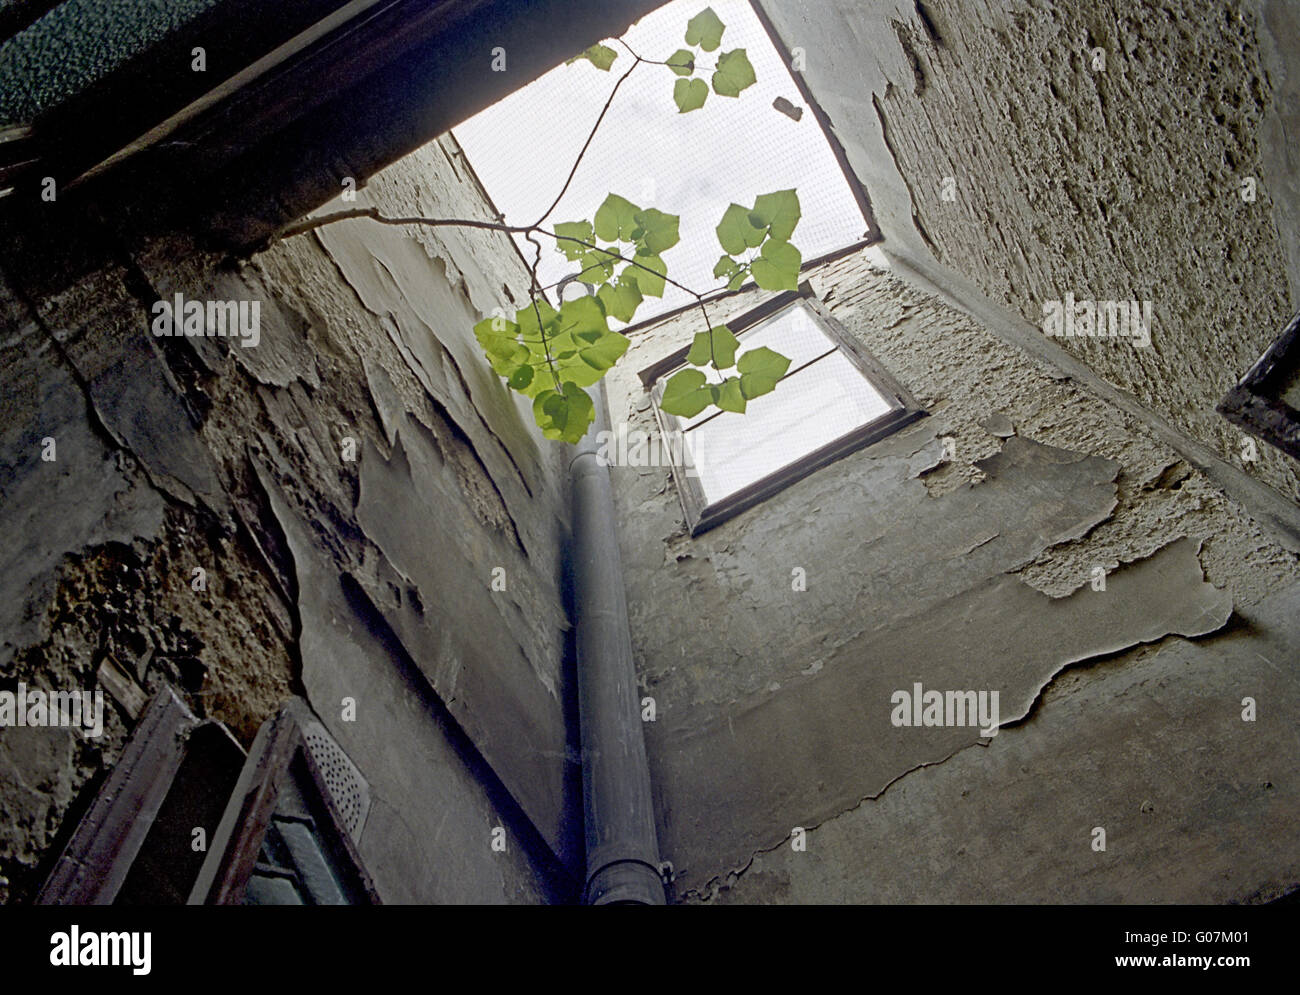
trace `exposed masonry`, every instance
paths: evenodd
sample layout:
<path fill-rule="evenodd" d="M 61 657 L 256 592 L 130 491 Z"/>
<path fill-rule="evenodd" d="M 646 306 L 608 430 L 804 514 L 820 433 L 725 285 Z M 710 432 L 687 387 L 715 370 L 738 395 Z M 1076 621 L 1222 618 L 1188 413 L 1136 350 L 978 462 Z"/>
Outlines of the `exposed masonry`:
<path fill-rule="evenodd" d="M 553 853 L 573 861 L 573 772 L 561 701 L 566 621 L 559 576 L 565 509 L 561 460 L 530 431 L 528 417 L 480 360 L 472 324 L 527 285 L 523 264 L 505 235 L 400 231 L 360 223 L 285 242 L 239 264 L 204 253 L 180 237 L 101 250 L 98 238 L 66 273 L 31 261 L 17 246 L 3 258 L 5 325 L 5 451 L 21 461 L 0 467 L 0 519 L 18 542 L 5 549 L 5 615 L 0 618 L 7 684 L 94 688 L 105 664 L 144 693 L 167 681 L 183 691 L 197 714 L 226 721 L 245 744 L 286 695 L 303 692 L 346 751 L 367 760 L 375 804 L 361 851 L 390 901 L 539 901 L 566 875 Z M 40 882 L 39 865 L 91 777 L 114 762 L 133 720 L 122 704 L 108 713 L 104 738 L 84 743 L 64 730 L 0 730 L 6 824 L 0 838 L 0 901 L 24 900 Z M 358 197 L 400 214 L 487 216 L 481 191 L 453 165 L 454 143 L 443 138 L 376 176 Z M 158 338 L 148 333 L 151 305 L 180 293 L 188 300 L 260 300 L 260 339 L 255 349 L 221 338 Z M 515 844 L 503 860 L 482 845 L 483 826 L 505 824 Z M 395 767 L 381 747 L 394 735 L 423 760 Z M 456 874 L 434 873 L 444 848 L 461 850 Z M 339 722 L 341 697 L 358 698 L 359 722 Z M 299 583 L 308 557 L 321 564 L 311 591 Z M 57 463 L 38 460 L 44 436 L 57 438 Z M 489 591 L 493 565 L 506 569 L 507 591 Z M 440 806 L 411 811 L 412 797 L 443 798 Z M 191 589 L 194 566 L 205 568 L 205 591 Z M 355 463 L 342 456 L 347 438 L 355 440 Z"/>
<path fill-rule="evenodd" d="M 667 857 L 677 867 L 679 895 L 696 898 L 767 851 L 779 852 L 794 825 L 810 828 L 873 799 L 913 771 L 950 761 L 979 737 L 904 738 L 880 768 L 880 726 L 863 727 L 862 703 L 880 697 L 880 721 L 887 726 L 888 689 L 922 679 L 927 687 L 982 687 L 941 635 L 954 617 L 989 627 L 975 636 L 982 678 L 1003 687 L 1003 716 L 1025 716 L 1062 672 L 1097 658 L 1139 659 L 1147 641 L 1164 651 L 1167 633 L 1206 634 L 1223 626 L 1234 602 L 1244 611 L 1300 580 L 1298 557 L 1271 542 L 1237 507 L 1137 423 L 1062 375 L 995 338 L 975 322 L 871 265 L 864 254 L 828 264 L 811 274 L 814 287 L 833 312 L 933 413 L 908 431 L 824 470 L 697 540 L 685 535 L 673 486 L 662 469 L 613 469 L 625 523 L 623 555 L 644 692 L 656 698 L 660 718 L 648 731 Z M 695 332 L 689 314 L 638 338 L 611 391 L 615 421 L 626 415 L 633 429 L 650 429 L 648 403 L 630 375 Z M 843 894 L 862 900 L 880 882 L 850 852 L 839 850 Z M 996 665 L 1010 654 L 1029 666 L 1013 695 Z M 890 660 L 904 666 L 896 684 L 860 684 Z M 753 305 L 759 296 L 747 293 L 719 304 L 719 320 Z M 807 594 L 789 594 L 789 570 L 799 564 L 809 569 Z M 852 535 L 851 549 L 822 548 L 817 536 Z M 1108 595 L 1094 592 L 1088 583 L 1097 565 L 1107 573 Z M 1106 621 L 1089 613 L 1103 603 L 1120 612 Z M 670 587 L 677 590 L 675 613 L 661 611 Z M 963 830 L 977 837 L 991 828 L 975 820 Z M 1005 817 L 990 800 L 986 818 Z"/>

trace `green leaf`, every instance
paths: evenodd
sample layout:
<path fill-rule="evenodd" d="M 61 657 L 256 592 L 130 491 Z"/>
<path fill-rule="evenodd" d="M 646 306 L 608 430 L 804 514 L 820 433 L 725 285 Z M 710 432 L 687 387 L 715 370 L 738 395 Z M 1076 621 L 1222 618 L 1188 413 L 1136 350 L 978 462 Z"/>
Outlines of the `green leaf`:
<path fill-rule="evenodd" d="M 747 351 L 742 354 L 737 365 L 740 373 L 744 374 L 749 373 L 779 379 L 784 375 L 792 360 L 767 347 L 759 347 Z"/>
<path fill-rule="evenodd" d="M 801 258 L 799 250 L 789 243 L 772 239 L 768 239 L 764 244 L 759 257 L 752 261 L 751 268 L 755 281 L 760 288 L 768 290 L 793 290 L 797 288 Z"/>
<path fill-rule="evenodd" d="M 564 441 L 575 443 L 581 440 L 594 420 L 595 412 L 593 401 L 588 394 L 584 391 L 565 383 L 564 392 L 570 403 Z"/>
<path fill-rule="evenodd" d="M 743 395 L 750 400 L 774 390 L 777 383 L 784 375 L 790 364 L 790 359 L 766 347 L 760 347 L 746 352 L 740 356 L 737 367 L 741 375 L 740 386 Z"/>
<path fill-rule="evenodd" d="M 716 278 L 726 277 L 730 279 L 740 267 L 731 256 L 723 254 L 720 258 L 714 268 L 713 275 Z"/>
<path fill-rule="evenodd" d="M 583 362 L 602 373 L 612 367 L 622 356 L 630 345 L 630 340 L 619 332 L 608 332 L 586 348 L 580 351 L 579 355 Z"/>
<path fill-rule="evenodd" d="M 501 376 L 510 377 L 518 370 L 519 366 L 530 362 L 532 358 L 530 351 L 524 346 L 514 341 L 509 347 L 510 351 L 506 353 L 489 353 L 489 362 L 494 372 Z"/>
<path fill-rule="evenodd" d="M 666 383 L 660 401 L 660 408 L 667 413 L 686 418 L 693 417 L 701 412 L 713 402 L 712 394 L 708 387 L 704 373 L 697 369 L 685 369 L 673 374 Z"/>
<path fill-rule="evenodd" d="M 742 286 L 749 273 L 747 269 L 742 268 L 732 277 L 727 286 L 727 290 L 737 290 Z"/>
<path fill-rule="evenodd" d="M 725 29 L 725 26 L 710 6 L 689 20 L 684 39 L 688 45 L 696 45 L 708 53 L 718 48 Z"/>
<path fill-rule="evenodd" d="M 722 410 L 742 414 L 746 411 L 747 401 L 741 388 L 741 379 L 736 377 L 729 377 L 720 385 L 714 387 L 714 403 Z"/>
<path fill-rule="evenodd" d="M 644 296 L 657 297 L 662 297 L 665 290 L 667 267 L 663 260 L 656 254 L 649 254 L 638 251 L 633 258 L 639 266 L 633 270 L 639 287 Z"/>
<path fill-rule="evenodd" d="M 566 64 L 570 64 L 584 59 L 589 61 L 600 70 L 608 72 L 617 57 L 617 52 L 613 49 L 602 44 L 595 44 L 573 58 L 568 60 Z"/>
<path fill-rule="evenodd" d="M 546 438 L 575 443 L 581 440 L 594 418 L 594 404 L 584 389 L 572 382 L 564 382 L 561 393 L 549 388 L 536 395 L 533 407 L 534 417 Z"/>
<path fill-rule="evenodd" d="M 561 333 L 571 335 L 575 341 L 574 349 L 582 347 L 575 340 L 580 340 L 585 343 L 595 341 L 608 332 L 608 325 L 605 311 L 596 297 L 587 295 L 564 301 L 560 310 L 558 327 Z"/>
<path fill-rule="evenodd" d="M 673 96 L 680 113 L 685 113 L 701 108 L 708 97 L 709 89 L 708 85 L 703 79 L 678 79 L 674 86 Z"/>
<path fill-rule="evenodd" d="M 518 363 L 526 361 L 531 355 L 527 347 L 521 344 L 515 339 L 502 337 L 483 343 L 485 352 L 494 369 L 501 375 L 508 375 Z"/>
<path fill-rule="evenodd" d="M 562 384 L 573 384 L 579 387 L 589 387 L 599 381 L 606 371 L 578 360 L 559 370 L 558 377 Z"/>
<path fill-rule="evenodd" d="M 515 323 L 506 320 L 502 317 L 497 316 L 478 322 L 473 329 L 475 337 L 490 358 L 495 355 L 508 355 L 518 343 L 519 326 Z"/>
<path fill-rule="evenodd" d="M 751 271 L 756 284 L 762 289 L 771 290 L 792 290 L 797 289 L 797 275 L 793 280 L 766 259 L 757 258 L 751 265 Z"/>
<path fill-rule="evenodd" d="M 735 49 L 720 56 L 712 79 L 714 92 L 720 96 L 738 97 L 739 93 L 756 82 L 756 76 L 744 49 Z"/>
<path fill-rule="evenodd" d="M 643 299 L 636 277 L 626 269 L 615 284 L 606 284 L 599 288 L 598 297 L 605 307 L 607 314 L 623 322 L 630 322 Z"/>
<path fill-rule="evenodd" d="M 535 374 L 529 384 L 522 388 L 517 388 L 524 396 L 535 399 L 541 393 L 550 388 L 554 381 L 549 367 L 538 367 L 534 366 Z"/>
<path fill-rule="evenodd" d="M 641 209 L 619 195 L 610 193 L 595 214 L 594 232 L 604 242 L 632 241 L 632 231 L 637 227 L 636 216 Z"/>
<path fill-rule="evenodd" d="M 578 275 L 579 282 L 586 283 L 603 283 L 612 276 L 618 258 L 599 250 L 585 252 L 581 260 L 582 268 Z"/>
<path fill-rule="evenodd" d="M 761 244 L 766 234 L 764 230 L 754 227 L 749 218 L 749 210 L 733 202 L 727 209 L 716 230 L 719 241 L 724 251 L 731 255 L 738 255 L 744 252 L 746 248 L 756 248 Z"/>
<path fill-rule="evenodd" d="M 718 370 L 729 368 L 735 364 L 735 354 L 739 344 L 735 336 L 726 325 L 719 325 L 708 331 L 697 333 L 687 356 L 687 362 L 695 366 L 703 366 L 710 363 Z"/>
<path fill-rule="evenodd" d="M 690 76 L 695 69 L 694 54 L 690 49 L 680 49 L 667 59 L 666 63 L 673 73 L 679 76 Z"/>
<path fill-rule="evenodd" d="M 653 208 L 637 213 L 635 219 L 641 230 L 637 240 L 641 247 L 650 253 L 657 254 L 663 252 L 677 244 L 679 240 L 679 216 L 665 213 Z"/>
<path fill-rule="evenodd" d="M 740 381 L 740 388 L 743 395 L 748 401 L 772 392 L 775 388 L 778 381 L 755 374 L 742 374 Z"/>
<path fill-rule="evenodd" d="M 565 360 L 570 360 L 577 355 L 580 345 L 571 333 L 565 332 L 555 334 L 549 337 L 548 347 L 553 359 L 557 361 L 556 366 L 563 366 Z"/>
<path fill-rule="evenodd" d="M 509 376 L 508 381 L 509 386 L 518 391 L 523 391 L 530 385 L 534 378 L 535 373 L 534 368 L 530 365 L 525 363 L 518 366 L 514 372 Z"/>
<path fill-rule="evenodd" d="M 595 238 L 592 223 L 585 221 L 558 223 L 554 228 L 554 233 L 557 237 L 556 248 L 561 252 L 571 261 L 577 261 L 590 250 L 587 246 L 594 243 Z M 572 238 L 578 241 L 567 241 Z"/>
<path fill-rule="evenodd" d="M 519 309 L 516 313 L 516 319 L 520 331 L 526 344 L 532 347 L 533 342 L 540 340 L 542 330 L 538 325 L 538 315 L 540 314 L 541 323 L 549 335 L 558 314 L 545 299 L 538 299 L 534 304 L 530 303 Z"/>
<path fill-rule="evenodd" d="M 758 217 L 760 226 L 769 227 L 771 238 L 783 241 L 789 240 L 801 216 L 800 204 L 795 190 L 791 189 L 760 195 L 756 200 L 753 213 Z"/>

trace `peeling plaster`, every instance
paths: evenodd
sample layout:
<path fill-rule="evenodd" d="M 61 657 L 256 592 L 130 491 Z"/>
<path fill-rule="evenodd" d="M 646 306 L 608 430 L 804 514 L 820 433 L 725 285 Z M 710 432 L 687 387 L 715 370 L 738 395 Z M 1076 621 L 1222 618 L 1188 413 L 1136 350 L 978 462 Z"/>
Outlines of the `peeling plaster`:
<path fill-rule="evenodd" d="M 880 792 L 808 829 L 806 852 L 794 853 L 784 840 L 762 850 L 742 869 L 716 877 L 682 899 L 748 903 L 1128 903 L 1269 901 L 1292 891 L 1300 877 L 1300 782 L 1293 762 L 1300 683 L 1291 669 L 1278 665 L 1300 654 L 1294 620 L 1300 610 L 1299 584 L 1247 609 L 1241 624 L 1193 643 L 1173 637 L 1131 654 L 1061 671 L 1047 686 L 1028 719 L 1005 726 L 1001 734 L 895 779 Z M 1241 694 L 1271 703 L 1255 724 L 1241 722 Z M 1098 824 L 1107 829 L 1108 853 L 1091 850 L 1091 829 Z"/>
<path fill-rule="evenodd" d="M 295 572 L 306 695 L 318 716 L 366 777 L 374 799 L 358 846 L 385 903 L 542 902 L 552 898 L 519 843 L 486 860 L 488 831 L 501 820 L 476 772 L 469 770 L 398 657 L 401 649 L 387 644 L 375 625 L 358 615 L 357 604 L 348 597 L 339 568 L 311 538 L 311 532 L 261 469 L 274 514 L 288 538 Z M 348 697 L 356 702 L 356 721 L 342 721 L 341 702 Z"/>
<path fill-rule="evenodd" d="M 1043 687 L 1064 667 L 1174 634 L 1196 637 L 1220 628 L 1231 614 L 1231 599 L 1204 581 L 1193 543 L 1181 540 L 1151 558 L 1110 575 L 1105 593 L 1086 590 L 1064 599 L 1050 599 L 1007 575 L 968 590 L 908 619 L 886 619 L 840 649 L 834 664 L 808 680 L 786 682 L 780 694 L 757 693 L 718 707 L 665 708 L 649 734 L 661 809 L 661 842 L 683 885 L 697 885 L 724 867 L 741 868 L 750 854 L 785 837 L 791 827 L 813 825 L 880 791 L 899 775 L 922 764 L 936 762 L 980 738 L 976 728 L 897 729 L 889 724 L 890 694 L 920 681 L 926 688 L 999 690 L 1004 724 L 1027 715 Z"/>
<path fill-rule="evenodd" d="M 197 248 L 181 233 L 125 247 L 104 231 L 78 245 L 75 260 L 45 260 L 18 238 L 5 252 L 5 272 L 31 296 L 33 315 L 7 286 L 2 288 L 5 463 L 0 464 L 0 512 L 15 537 L 0 628 L 4 661 L 62 684 L 91 682 L 103 650 L 150 685 L 166 679 L 192 695 L 195 710 L 226 720 L 245 741 L 303 678 L 324 720 L 340 733 L 328 695 L 346 685 L 382 724 L 353 743 L 385 790 L 368 830 L 390 894 L 407 899 L 536 901 L 568 876 L 555 857 L 578 866 L 581 842 L 561 673 L 568 621 L 561 593 L 561 554 L 567 516 L 561 450 L 543 441 L 482 360 L 471 332 L 480 315 L 469 302 L 527 277 L 508 239 L 483 236 L 453 274 L 420 242 L 388 228 L 349 225 L 329 234 L 332 255 L 315 236 L 281 242 L 240 267 Z M 22 822 L 0 837 L 0 896 L 32 894 L 33 869 L 80 787 L 113 756 L 110 749 L 27 750 L 21 783 L 52 788 L 38 808 L 21 787 Z M 261 340 L 254 350 L 207 338 L 155 339 L 148 331 L 149 304 L 173 294 L 262 302 Z M 426 148 L 372 178 L 371 194 L 389 213 L 421 213 L 407 197 L 428 184 L 462 216 L 487 211 L 477 186 L 449 181 L 451 170 Z M 475 841 L 502 819 L 529 854 L 503 861 Z M 461 859 L 426 851 L 429 834 L 461 835 Z M 298 568 L 316 563 L 319 590 L 301 591 Z M 58 463 L 38 460 L 43 436 L 58 436 Z M 449 715 L 430 717 L 432 675 Z M 464 809 L 464 822 L 444 827 L 442 803 Z M 207 570 L 207 591 L 190 589 L 191 567 Z M 496 565 L 506 568 L 506 591 L 490 590 Z M 383 258 L 364 279 L 343 269 Z M 291 521 L 270 511 L 272 497 L 293 509 Z"/>
<path fill-rule="evenodd" d="M 621 547 L 642 694 L 655 697 L 659 716 L 646 732 L 666 857 L 676 865 L 678 894 L 689 898 L 745 866 L 756 852 L 787 853 L 792 826 L 814 827 L 929 770 L 985 755 L 977 729 L 896 729 L 889 725 L 890 693 L 920 680 L 927 689 L 1001 688 L 1002 738 L 1018 734 L 1014 717 L 1031 712 L 1049 681 L 1142 657 L 1148 644 L 1221 629 L 1238 595 L 1251 604 L 1299 578 L 1295 555 L 1271 543 L 1248 516 L 1134 420 L 962 316 L 856 256 L 823 265 L 809 275 L 834 315 L 930 408 L 931 417 L 817 472 L 703 536 L 685 536 L 674 485 L 664 471 L 611 469 L 624 534 Z M 841 848 L 830 873 L 816 878 L 825 893 L 851 894 L 877 880 L 906 902 L 888 866 L 869 867 Z M 691 322 L 672 320 L 634 336 L 629 369 L 643 368 L 693 335 Z M 639 383 L 614 371 L 612 418 L 653 431 Z M 1001 816 L 991 796 L 967 830 L 974 837 L 994 832 Z M 722 321 L 756 305 L 762 294 L 741 294 L 716 306 Z M 790 572 L 797 565 L 807 571 L 807 591 L 791 591 Z M 1106 591 L 1092 590 L 1093 568 L 1107 566 Z"/>

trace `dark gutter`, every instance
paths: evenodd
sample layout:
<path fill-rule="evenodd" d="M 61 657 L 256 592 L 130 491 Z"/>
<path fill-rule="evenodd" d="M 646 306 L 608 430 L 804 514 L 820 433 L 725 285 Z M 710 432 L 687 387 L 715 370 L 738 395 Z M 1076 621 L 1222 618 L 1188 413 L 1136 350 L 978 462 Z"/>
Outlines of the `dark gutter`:
<path fill-rule="evenodd" d="M 612 492 L 607 468 L 597 455 L 597 437 L 608 428 L 607 404 L 603 383 L 594 399 L 597 419 L 570 464 L 573 511 L 572 551 L 576 609 L 576 635 L 586 853 L 585 904 L 665 905 L 649 773 L 647 764 Z"/>

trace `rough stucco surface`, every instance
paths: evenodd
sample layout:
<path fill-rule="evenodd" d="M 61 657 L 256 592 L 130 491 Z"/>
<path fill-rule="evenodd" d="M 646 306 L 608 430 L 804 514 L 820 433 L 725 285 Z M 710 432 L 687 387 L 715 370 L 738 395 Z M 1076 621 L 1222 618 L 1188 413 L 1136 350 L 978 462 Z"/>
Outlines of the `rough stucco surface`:
<path fill-rule="evenodd" d="M 814 290 L 838 320 L 914 393 L 931 415 L 894 436 L 832 465 L 700 537 L 687 537 L 674 484 L 663 468 L 622 466 L 611 469 L 623 523 L 622 554 L 642 692 L 656 698 L 657 718 L 646 727 L 666 858 L 674 861 L 679 897 L 707 895 L 760 853 L 782 845 L 794 826 L 811 827 L 906 783 L 928 764 L 947 764 L 980 738 L 974 729 L 898 729 L 889 724 L 889 693 L 919 680 L 929 689 L 999 688 L 1004 724 L 1030 712 L 1040 690 L 1066 668 L 1104 656 L 1118 668 L 1177 637 L 1219 630 L 1233 608 L 1255 605 L 1300 582 L 1298 557 L 1269 541 L 1251 519 L 1135 421 L 1056 371 L 996 338 L 969 318 L 872 265 L 866 253 L 823 265 L 809 274 Z M 688 341 L 696 327 L 690 314 L 639 333 L 611 389 L 612 420 L 652 432 L 653 413 L 633 373 Z M 904 888 L 887 866 L 870 869 L 843 847 L 835 853 L 843 879 L 824 898 L 867 886 Z M 1009 817 L 991 795 L 965 833 L 990 834 Z M 721 302 L 717 319 L 740 313 L 761 298 L 753 291 Z M 754 893 L 747 900 L 823 899 L 814 891 Z M 1214 831 L 1190 806 L 1182 810 L 1199 839 Z M 792 569 L 806 570 L 807 591 L 792 591 Z M 1089 583 L 1098 565 L 1107 573 L 1105 592 Z M 1242 696 L 1224 683 L 1215 693 L 1229 704 Z M 1122 874 L 1106 884 L 1122 892 Z M 1233 751 L 1223 763 L 1247 762 Z"/>
<path fill-rule="evenodd" d="M 267 5 L 236 3 L 231 0 L 117 0 L 109 5 L 98 0 L 61 0 L 24 30 L 0 43 L 0 123 L 26 123 L 68 100 L 82 96 L 119 70 L 144 67 L 166 71 L 177 63 L 188 75 L 168 89 L 170 97 L 185 91 L 200 91 L 206 79 L 191 70 L 191 44 L 205 48 L 207 80 L 218 81 L 342 4 L 346 0 L 307 0 L 267 16 Z"/>
<path fill-rule="evenodd" d="M 1086 543 L 1067 543 L 1043 552 L 1020 571 L 1027 584 L 1058 597 L 1089 583 L 1090 572 L 1148 556 L 1180 534 L 1201 542 L 1201 558 L 1209 581 L 1230 591 L 1236 603 L 1256 602 L 1300 576 L 1300 557 L 1275 544 L 1248 515 L 1146 430 L 1142 423 L 1106 405 L 1070 378 L 1002 343 L 965 315 L 940 304 L 893 275 L 853 257 L 828 265 L 812 278 L 836 318 L 865 341 L 873 354 L 915 394 L 939 425 L 938 436 L 951 438 L 955 459 L 925 477 L 932 494 L 939 496 L 979 476 L 973 462 L 998 452 L 1003 442 L 984 425 L 996 413 L 1007 417 L 1016 433 L 1046 444 L 1107 457 L 1119 463 L 1116 481 L 1117 511 L 1088 534 Z"/>
<path fill-rule="evenodd" d="M 487 233 L 441 238 L 356 222 L 284 242 L 242 264 L 207 255 L 179 237 L 121 246 L 106 232 L 73 240 L 19 232 L 3 258 L 6 350 L 0 520 L 17 541 L 4 554 L 3 687 L 94 688 L 99 662 L 110 657 L 150 690 L 166 682 L 179 688 L 197 713 L 226 721 L 245 744 L 288 694 L 303 694 L 371 783 L 373 809 L 359 846 L 387 901 L 535 901 L 563 896 L 580 856 L 580 832 L 569 817 L 578 781 L 562 703 L 568 623 L 560 588 L 564 501 L 562 460 L 471 349 L 473 323 L 525 286 L 526 270 L 508 239 Z M 93 742 L 60 730 L 4 729 L 0 898 L 22 902 L 40 885 L 40 862 L 94 775 L 113 763 L 132 722 L 109 699 L 106 736 Z M 373 178 L 357 198 L 393 213 L 488 216 L 481 192 L 449 139 L 432 144 Z M 261 300 L 261 342 L 254 349 L 220 338 L 155 338 L 149 331 L 149 307 L 180 292 L 188 299 Z M 57 463 L 38 459 L 45 436 L 57 438 Z M 206 569 L 206 591 L 190 588 L 194 566 Z M 506 852 L 490 848 L 495 827 L 506 829 Z M 505 591 L 490 588 L 496 567 L 504 568 Z M 356 720 L 343 718 L 344 698 L 356 699 Z"/>
<path fill-rule="evenodd" d="M 877 206 L 888 248 L 930 272 L 941 286 L 944 271 L 962 274 L 989 298 L 1041 330 L 1044 302 L 1065 298 L 1152 301 L 1154 318 L 1149 349 L 1118 340 L 1055 339 L 1093 370 L 1213 452 L 1293 499 L 1300 497 L 1296 466 L 1282 454 L 1262 445 L 1254 462 L 1242 462 L 1242 435 L 1213 408 L 1279 332 L 1296 305 L 1295 141 L 1293 18 L 1282 3 L 1206 4 L 1182 0 L 1116 7 L 1106 2 L 883 1 L 871 3 L 765 4 L 786 44 L 807 50 L 807 80 Z M 1240 184 L 1248 176 L 1258 180 L 1256 201 L 1243 201 Z M 1094 48 L 1106 49 L 1105 70 L 1091 68 Z M 943 199 L 943 178 L 955 179 L 955 199 Z"/>
<path fill-rule="evenodd" d="M 23 32 L 0 45 L 0 121 L 11 123 L 28 121 L 55 102 L 83 90 L 86 85 L 161 39 L 191 18 L 214 7 L 219 0 L 170 0 L 166 3 L 133 0 L 108 6 L 88 0 L 71 0 L 58 5 Z"/>

